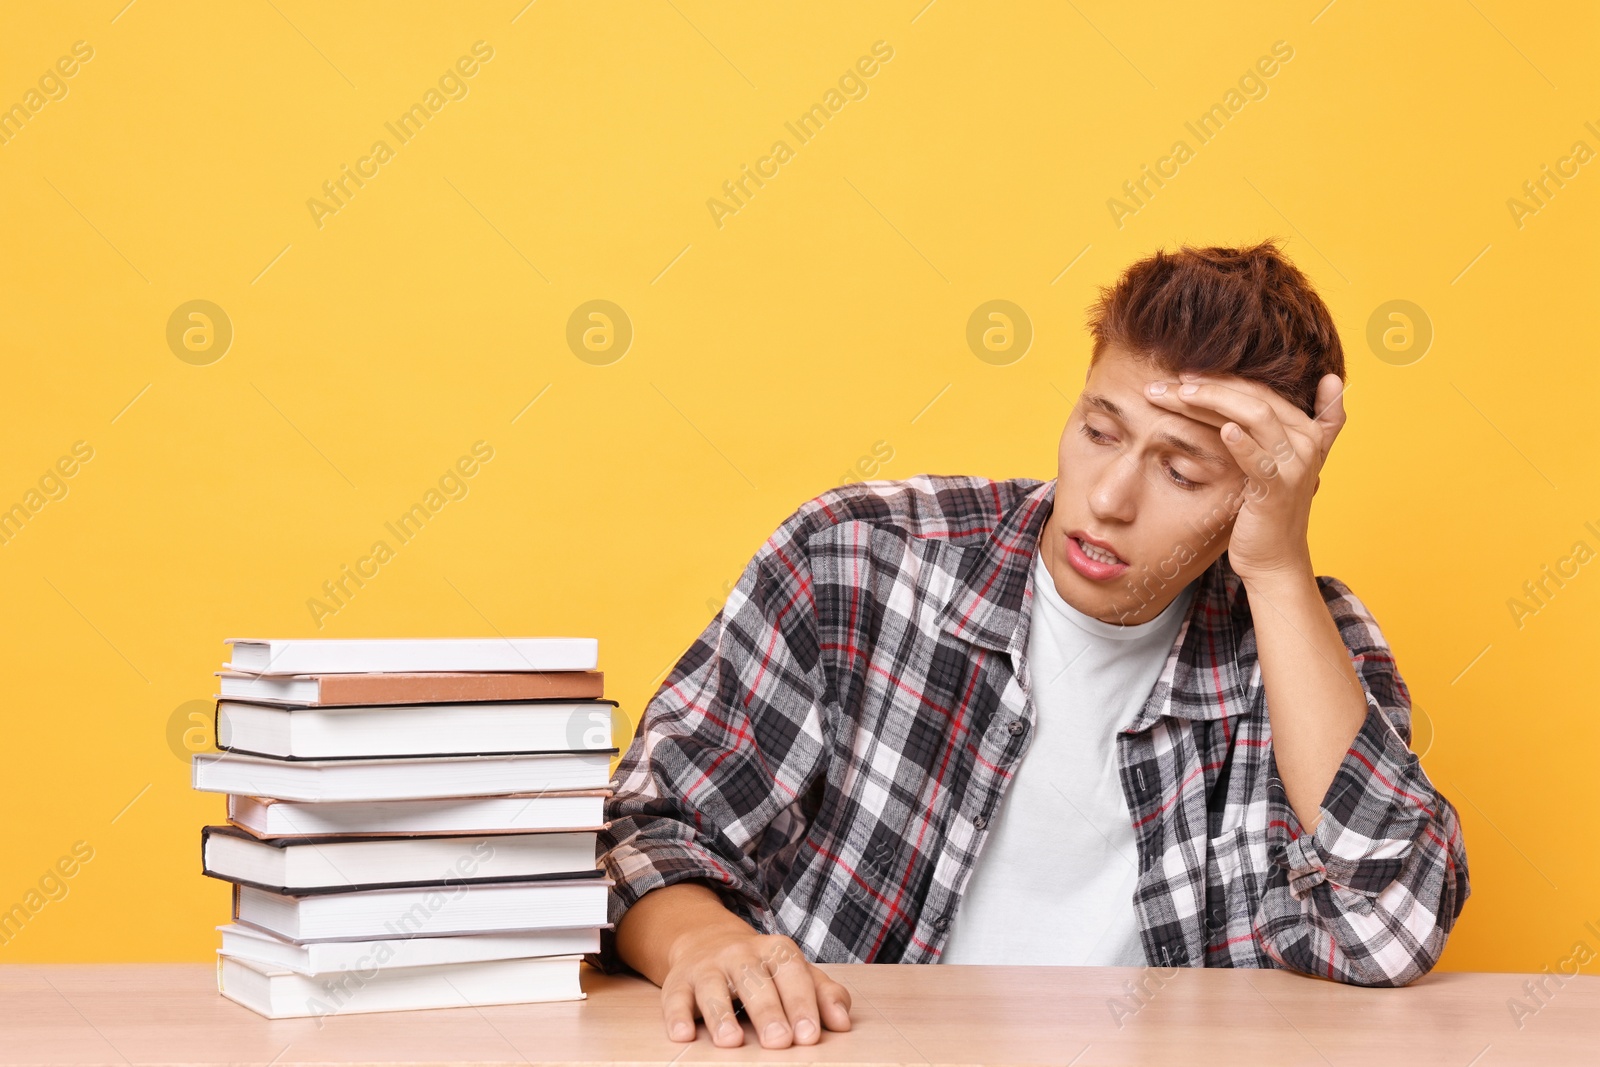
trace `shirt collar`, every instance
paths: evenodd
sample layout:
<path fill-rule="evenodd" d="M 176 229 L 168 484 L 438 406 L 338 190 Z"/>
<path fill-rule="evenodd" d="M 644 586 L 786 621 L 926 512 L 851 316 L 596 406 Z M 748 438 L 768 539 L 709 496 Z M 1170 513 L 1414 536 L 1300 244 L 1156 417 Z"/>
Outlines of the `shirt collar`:
<path fill-rule="evenodd" d="M 1241 679 L 1240 662 L 1255 659 L 1254 634 L 1243 584 L 1231 568 L 1225 551 L 1198 579 L 1194 598 L 1146 705 L 1126 730 L 1139 731 L 1163 716 L 1197 720 L 1219 719 L 1245 712 L 1246 687 Z M 942 630 L 975 645 L 1011 654 L 1013 664 L 1023 655 L 1025 600 L 1030 592 L 1033 559 L 1044 524 L 1053 510 L 1056 481 L 1041 482 L 1002 514 L 995 528 L 963 561 L 950 598 L 938 618 Z"/>
<path fill-rule="evenodd" d="M 1056 482 L 1052 480 L 1040 483 L 999 516 L 999 522 L 980 545 L 966 550 L 952 595 L 940 615 L 942 630 L 971 643 L 998 651 L 1009 651 L 1021 619 L 1025 593 L 1028 589 L 1033 558 L 1044 523 L 1052 511 Z"/>

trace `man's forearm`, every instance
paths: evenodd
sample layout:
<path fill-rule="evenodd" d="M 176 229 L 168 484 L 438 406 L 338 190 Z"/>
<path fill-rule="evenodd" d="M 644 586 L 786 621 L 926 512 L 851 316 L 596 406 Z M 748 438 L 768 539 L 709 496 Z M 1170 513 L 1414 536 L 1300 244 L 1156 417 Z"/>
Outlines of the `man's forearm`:
<path fill-rule="evenodd" d="M 1246 582 L 1272 732 L 1274 754 L 1287 797 L 1307 834 L 1314 831 L 1321 815 L 1321 803 L 1345 755 L 1365 720 L 1368 704 L 1350 656 L 1312 572 L 1265 582 Z"/>
<path fill-rule="evenodd" d="M 683 882 L 650 891 L 625 912 L 616 929 L 616 950 L 624 962 L 657 985 L 661 985 L 671 967 L 673 947 L 684 933 L 724 929 L 732 933 L 755 934 L 753 928 L 727 908 L 715 891 L 700 883 Z"/>

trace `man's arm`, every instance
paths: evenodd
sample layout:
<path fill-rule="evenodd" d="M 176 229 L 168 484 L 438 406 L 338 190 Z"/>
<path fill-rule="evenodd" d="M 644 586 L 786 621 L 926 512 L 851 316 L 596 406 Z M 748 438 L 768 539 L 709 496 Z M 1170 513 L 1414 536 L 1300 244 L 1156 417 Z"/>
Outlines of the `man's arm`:
<path fill-rule="evenodd" d="M 749 562 L 724 607 L 685 653 L 646 708 L 636 737 L 620 764 L 598 862 L 614 880 L 609 909 L 615 932 L 603 932 L 598 964 L 611 970 L 625 963 L 661 985 L 669 1037 L 692 1041 L 694 1014 L 704 1017 L 717 1045 L 740 1045 L 744 1034 L 732 1016 L 732 999 L 741 1000 L 766 1048 L 816 1041 L 820 1023 L 848 1025 L 848 996 L 803 958 L 791 939 L 766 933 L 775 928 L 761 863 L 806 832 L 796 801 L 822 771 L 830 748 L 823 708 L 824 683 L 807 542 L 820 506 L 813 500 L 785 521 Z"/>
<path fill-rule="evenodd" d="M 1267 700 L 1275 759 L 1287 797 L 1306 832 L 1314 831 L 1321 817 L 1321 802 L 1368 712 L 1368 702 L 1349 654 L 1312 572 L 1275 577 L 1271 580 L 1245 580 L 1257 644 L 1262 681 Z"/>
<path fill-rule="evenodd" d="M 1385 639 L 1367 608 L 1337 578 L 1315 578 L 1319 605 L 1297 603 L 1298 595 L 1282 590 L 1260 608 L 1251 594 L 1277 777 L 1268 779 L 1267 855 L 1287 874 L 1287 884 L 1267 890 L 1254 921 L 1264 950 L 1286 968 L 1343 982 L 1376 986 L 1402 986 L 1431 971 L 1470 892 L 1464 843 L 1456 810 L 1432 785 L 1409 747 L 1411 700 Z M 1330 764 L 1333 746 L 1348 727 L 1345 684 L 1334 664 L 1349 667 L 1364 705 L 1351 738 Z M 1339 639 L 1335 649 L 1312 636 L 1329 628 Z M 1306 720 L 1315 715 L 1338 716 L 1338 726 Z M 1314 606 L 1328 625 L 1312 619 Z"/>
<path fill-rule="evenodd" d="M 1312 417 L 1263 384 L 1236 378 L 1185 373 L 1177 390 L 1159 379 L 1149 384 L 1150 401 L 1216 427 L 1245 477 L 1244 495 L 1228 540 L 1229 561 L 1248 591 L 1273 740 L 1268 784 L 1267 854 L 1287 875 L 1287 885 L 1268 888 L 1255 919 L 1255 933 L 1265 951 L 1285 967 L 1357 985 L 1403 985 L 1433 968 L 1470 889 L 1457 813 L 1432 786 L 1408 746 L 1411 701 L 1376 621 L 1346 587 L 1332 578 L 1313 578 L 1308 541 L 1310 508 L 1330 449 L 1345 422 L 1342 378 L 1330 372 L 1319 380 Z M 1366 707 L 1357 707 L 1352 677 Z"/>

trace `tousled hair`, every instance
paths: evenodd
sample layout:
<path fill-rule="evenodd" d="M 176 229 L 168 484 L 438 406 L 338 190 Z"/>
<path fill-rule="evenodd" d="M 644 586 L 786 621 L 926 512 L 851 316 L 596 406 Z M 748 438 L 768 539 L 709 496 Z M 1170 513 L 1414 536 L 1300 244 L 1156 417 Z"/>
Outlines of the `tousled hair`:
<path fill-rule="evenodd" d="M 1283 255 L 1272 237 L 1250 247 L 1183 247 L 1172 253 L 1159 251 L 1129 266 L 1115 285 L 1100 288 L 1100 297 L 1089 309 L 1089 328 L 1094 340 L 1090 368 L 1110 346 L 1122 349 L 1172 375 L 1183 371 L 1234 375 L 1264 384 L 1312 416 L 1318 381 L 1330 372 L 1345 380 L 1344 352 L 1332 316 L 1304 274 Z"/>

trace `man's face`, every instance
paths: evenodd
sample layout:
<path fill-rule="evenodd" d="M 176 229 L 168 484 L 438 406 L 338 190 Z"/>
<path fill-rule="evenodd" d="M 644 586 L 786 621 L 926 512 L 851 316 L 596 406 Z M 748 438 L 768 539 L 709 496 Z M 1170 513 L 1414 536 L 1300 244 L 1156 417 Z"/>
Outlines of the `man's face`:
<path fill-rule="evenodd" d="M 1245 475 L 1227 451 L 1216 427 L 1158 407 L 1146 398 L 1149 381 L 1177 379 L 1120 349 L 1109 347 L 1093 367 L 1061 437 L 1055 506 L 1042 534 L 1041 551 L 1061 597 L 1084 614 L 1117 624 L 1137 624 L 1153 618 L 1226 550 L 1235 515 L 1244 498 Z M 1118 562 L 1104 563 L 1085 552 L 1080 537 L 1108 546 Z"/>

